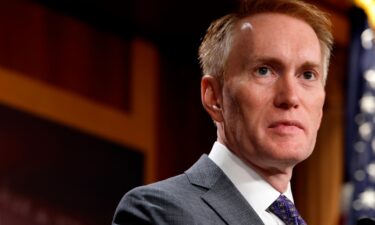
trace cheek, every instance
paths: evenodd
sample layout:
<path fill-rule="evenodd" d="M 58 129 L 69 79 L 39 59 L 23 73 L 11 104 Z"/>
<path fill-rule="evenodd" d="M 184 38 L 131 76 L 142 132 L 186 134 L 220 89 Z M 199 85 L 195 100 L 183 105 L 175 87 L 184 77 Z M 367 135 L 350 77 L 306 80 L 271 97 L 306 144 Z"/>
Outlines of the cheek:
<path fill-rule="evenodd" d="M 318 99 L 315 103 L 317 104 L 312 104 L 313 106 L 314 107 L 310 109 L 311 111 L 311 118 L 310 118 L 312 123 L 313 123 L 312 125 L 316 127 L 316 130 L 318 130 L 320 126 L 322 120 L 323 114 L 323 110 L 324 98 L 320 99 Z"/>
<path fill-rule="evenodd" d="M 320 127 L 323 115 L 323 110 L 321 109 L 319 113 L 319 117 L 318 120 L 319 122 L 317 124 L 317 129 L 321 128 Z"/>
<path fill-rule="evenodd" d="M 253 84 L 255 83 L 248 80 L 244 82 L 243 82 L 241 86 L 236 94 L 236 97 L 238 100 L 242 105 L 241 105 L 244 111 L 249 112 L 258 112 L 262 111 L 268 103 L 272 97 L 270 89 L 256 84 Z"/>
<path fill-rule="evenodd" d="M 266 114 L 265 110 L 267 110 L 266 104 L 269 104 L 270 98 L 269 93 L 271 92 L 267 89 L 258 87 L 251 82 L 245 77 L 235 79 L 236 82 L 232 82 L 230 88 L 227 89 L 224 95 L 226 100 L 225 106 L 228 111 L 227 115 L 227 119 L 232 121 L 236 119 L 239 126 L 244 126 L 248 127 L 249 125 L 260 121 L 262 116 Z"/>

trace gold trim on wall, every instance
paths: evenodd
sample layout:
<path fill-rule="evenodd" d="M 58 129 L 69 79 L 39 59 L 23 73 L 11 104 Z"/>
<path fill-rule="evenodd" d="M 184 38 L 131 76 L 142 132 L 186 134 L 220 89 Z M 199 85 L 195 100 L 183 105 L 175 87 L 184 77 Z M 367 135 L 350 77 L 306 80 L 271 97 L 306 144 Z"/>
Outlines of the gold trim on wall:
<path fill-rule="evenodd" d="M 156 50 L 153 45 L 142 40 L 133 40 L 131 47 L 132 55 L 131 70 L 131 106 L 129 112 L 124 112 L 65 90 L 31 78 L 15 71 L 0 67 L 0 102 L 4 104 L 17 109 L 82 131 L 140 151 L 145 155 L 145 183 L 155 181 L 155 170 L 156 130 L 156 113 L 158 69 L 158 55 Z"/>

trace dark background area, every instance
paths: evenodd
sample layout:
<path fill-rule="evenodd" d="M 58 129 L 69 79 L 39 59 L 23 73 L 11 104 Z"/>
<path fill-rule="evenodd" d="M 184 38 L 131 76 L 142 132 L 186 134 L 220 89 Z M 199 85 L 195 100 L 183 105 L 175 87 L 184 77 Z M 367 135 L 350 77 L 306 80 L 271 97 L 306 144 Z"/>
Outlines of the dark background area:
<path fill-rule="evenodd" d="M 126 148 L 87 134 L 49 122 L 4 106 L 0 106 L 0 138 L 1 148 L 0 183 L 0 207 L 24 221 L 30 220 L 28 224 L 34 224 L 29 214 L 34 214 L 39 210 L 46 214 L 47 224 L 57 224 L 58 217 L 75 219 L 84 224 L 107 224 L 111 221 L 116 204 L 124 194 L 124 190 L 128 190 L 143 183 L 143 158 L 142 154 L 132 149 Z M 0 220 L 3 224 L 12 224 L 4 221 Z M 7 213 L 1 212 L 2 216 Z M 4 198 L 5 194 L 9 198 Z"/>

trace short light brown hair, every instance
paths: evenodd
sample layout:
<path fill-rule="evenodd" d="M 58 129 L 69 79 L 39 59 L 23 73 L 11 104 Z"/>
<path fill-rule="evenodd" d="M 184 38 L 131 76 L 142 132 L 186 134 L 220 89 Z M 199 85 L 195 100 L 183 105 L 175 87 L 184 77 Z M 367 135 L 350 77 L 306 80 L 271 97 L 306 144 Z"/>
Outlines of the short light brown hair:
<path fill-rule="evenodd" d="M 199 58 L 203 74 L 217 76 L 222 82 L 226 62 L 231 46 L 231 42 L 233 35 L 234 25 L 240 20 L 246 17 L 262 13 L 279 13 L 291 16 L 304 21 L 312 27 L 320 42 L 322 53 L 324 57 L 324 76 L 323 78 L 324 84 L 327 77 L 329 64 L 333 42 L 333 37 L 331 31 L 331 23 L 326 13 L 323 12 L 315 6 L 299 0 L 243 0 L 239 10 L 235 12 L 222 17 L 212 23 L 208 29 L 199 49 Z"/>

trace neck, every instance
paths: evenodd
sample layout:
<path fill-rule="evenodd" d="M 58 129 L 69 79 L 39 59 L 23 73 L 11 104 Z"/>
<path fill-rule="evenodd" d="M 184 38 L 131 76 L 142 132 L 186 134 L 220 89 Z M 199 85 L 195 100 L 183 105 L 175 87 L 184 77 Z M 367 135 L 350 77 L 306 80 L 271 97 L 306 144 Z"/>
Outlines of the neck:
<path fill-rule="evenodd" d="M 267 182 L 274 188 L 279 192 L 282 193 L 286 192 L 292 176 L 293 167 L 291 166 L 282 168 L 276 167 L 263 168 L 253 164 L 247 161 L 244 162 L 255 171 Z M 243 157 L 242 160 L 244 160 Z"/>
<path fill-rule="evenodd" d="M 280 193 L 284 193 L 287 189 L 292 176 L 292 172 L 295 164 L 275 162 L 273 163 L 267 163 L 268 166 L 262 165 L 264 166 L 259 166 L 253 162 L 241 151 L 236 151 L 235 148 L 228 148 L 231 152 L 241 159 L 245 164 L 251 168 L 263 178 L 267 182 Z M 217 141 L 223 144 L 228 147 L 226 140 L 222 138 L 219 134 Z"/>
<path fill-rule="evenodd" d="M 292 172 L 290 171 L 291 172 L 274 174 L 260 173 L 260 174 L 271 186 L 275 188 L 278 192 L 283 193 L 287 191 L 289 183 L 291 179 Z"/>

